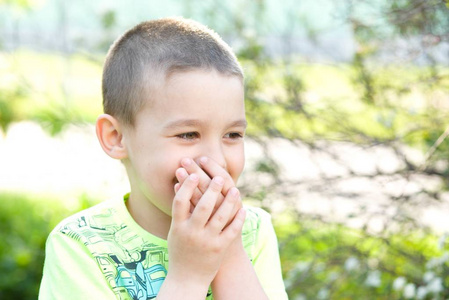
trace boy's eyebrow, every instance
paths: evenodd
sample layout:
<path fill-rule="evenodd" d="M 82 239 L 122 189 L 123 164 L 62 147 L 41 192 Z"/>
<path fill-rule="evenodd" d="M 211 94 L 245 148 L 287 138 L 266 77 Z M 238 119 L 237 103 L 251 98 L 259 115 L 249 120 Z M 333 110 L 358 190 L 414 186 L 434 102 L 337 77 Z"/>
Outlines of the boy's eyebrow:
<path fill-rule="evenodd" d="M 228 126 L 231 127 L 244 127 L 246 129 L 248 124 L 247 123 L 246 119 L 240 119 L 242 120 L 238 120 L 233 122 Z"/>
<path fill-rule="evenodd" d="M 201 125 L 201 123 L 199 120 L 193 119 L 179 119 L 181 120 L 176 120 L 165 124 L 164 128 L 167 129 L 175 129 L 181 127 L 195 127 Z"/>
<path fill-rule="evenodd" d="M 163 127 L 166 129 L 175 129 L 181 127 L 192 127 L 201 126 L 203 122 L 199 120 L 195 119 L 179 119 L 181 120 L 176 120 L 168 123 Z M 247 126 L 247 122 L 245 119 L 241 119 L 233 122 L 228 125 L 228 127 L 242 127 L 246 128 Z"/>

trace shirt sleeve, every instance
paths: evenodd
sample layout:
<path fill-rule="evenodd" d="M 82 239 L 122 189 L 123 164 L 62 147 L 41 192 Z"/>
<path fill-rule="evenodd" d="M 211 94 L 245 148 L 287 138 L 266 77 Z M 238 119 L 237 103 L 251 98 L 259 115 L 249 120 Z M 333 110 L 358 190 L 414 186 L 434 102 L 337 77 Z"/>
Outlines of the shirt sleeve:
<path fill-rule="evenodd" d="M 75 299 L 116 299 L 115 293 L 111 290 L 106 280 L 96 262 L 83 244 L 59 232 L 55 231 L 50 234 L 46 244 L 46 256 L 44 265 L 43 276 L 39 292 L 39 300 L 56 299 L 66 300 Z"/>
<path fill-rule="evenodd" d="M 274 300 L 281 300 L 288 299 L 283 280 L 282 275 L 277 238 L 271 221 L 271 216 L 266 212 L 262 210 L 257 211 L 261 219 L 258 235 L 257 247 L 255 248 L 253 263 L 255 271 L 262 286 L 269 299 Z"/>

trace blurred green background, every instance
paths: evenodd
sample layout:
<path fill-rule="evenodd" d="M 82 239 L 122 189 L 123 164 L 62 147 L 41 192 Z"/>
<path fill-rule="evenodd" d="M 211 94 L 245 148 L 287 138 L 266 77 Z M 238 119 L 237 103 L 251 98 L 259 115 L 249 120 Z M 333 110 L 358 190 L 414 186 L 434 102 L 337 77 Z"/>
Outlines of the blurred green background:
<path fill-rule="evenodd" d="M 449 179 L 449 4 L 442 0 L 353 0 L 255 1 L 233 0 L 134 1 L 0 0 L 0 299 L 36 299 L 44 257 L 45 239 L 54 226 L 66 216 L 110 197 L 121 196 L 128 188 L 122 166 L 104 155 L 97 144 L 93 125 L 101 109 L 101 68 L 108 46 L 125 30 L 143 20 L 176 15 L 194 18 L 216 30 L 235 50 L 245 70 L 248 135 L 246 139 L 248 163 L 239 185 L 247 203 L 260 206 L 271 212 L 278 236 L 285 283 L 290 299 L 449 299 Z"/>

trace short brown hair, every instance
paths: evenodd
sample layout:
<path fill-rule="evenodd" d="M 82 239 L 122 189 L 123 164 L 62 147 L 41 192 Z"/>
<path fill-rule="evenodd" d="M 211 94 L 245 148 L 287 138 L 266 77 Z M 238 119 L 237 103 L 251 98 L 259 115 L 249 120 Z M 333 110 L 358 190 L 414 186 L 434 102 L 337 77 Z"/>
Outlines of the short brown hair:
<path fill-rule="evenodd" d="M 209 70 L 214 69 L 222 74 L 238 76 L 243 79 L 243 71 L 230 47 L 213 31 L 195 21 L 179 18 L 165 18 L 141 23 L 128 31 L 114 42 L 107 55 L 103 71 L 102 87 L 104 112 L 113 116 L 128 125 L 133 125 L 136 114 L 150 97 L 150 86 L 162 75 L 164 79 L 176 72 L 187 71 L 195 69 L 204 69 Z"/>

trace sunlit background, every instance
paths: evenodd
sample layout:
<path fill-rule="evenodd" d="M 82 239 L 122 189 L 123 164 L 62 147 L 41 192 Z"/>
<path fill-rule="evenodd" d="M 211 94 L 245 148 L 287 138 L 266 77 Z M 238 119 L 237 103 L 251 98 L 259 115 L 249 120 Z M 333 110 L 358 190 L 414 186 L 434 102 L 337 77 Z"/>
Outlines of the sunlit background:
<path fill-rule="evenodd" d="M 0 299 L 36 299 L 42 272 L 45 240 L 51 229 L 66 216 L 106 199 L 122 196 L 129 188 L 123 166 L 103 153 L 95 136 L 94 123 L 101 111 L 101 76 L 103 60 L 110 45 L 120 34 L 141 21 L 169 16 L 182 16 L 195 19 L 217 31 L 234 49 L 245 71 L 247 114 L 249 125 L 246 141 L 247 165 L 239 185 L 247 203 L 262 207 L 271 213 L 278 236 L 285 283 L 290 299 L 449 299 L 449 190 L 449 11 L 447 2 L 440 0 L 363 0 L 243 1 L 192 0 L 174 1 L 0 0 Z"/>

